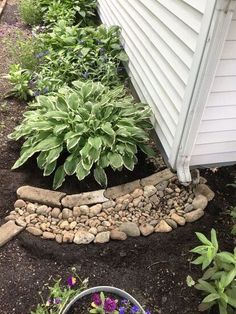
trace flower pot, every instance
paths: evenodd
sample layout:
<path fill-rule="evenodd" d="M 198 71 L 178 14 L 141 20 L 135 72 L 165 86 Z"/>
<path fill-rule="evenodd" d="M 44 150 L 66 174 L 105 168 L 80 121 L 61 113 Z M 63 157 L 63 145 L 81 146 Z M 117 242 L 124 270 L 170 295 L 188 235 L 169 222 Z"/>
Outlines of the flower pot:
<path fill-rule="evenodd" d="M 140 310 L 142 314 L 145 314 L 145 311 L 136 299 L 126 292 L 118 288 L 117 288 L 110 286 L 98 286 L 96 287 L 90 288 L 83 291 L 73 298 L 68 304 L 65 308 L 62 314 L 67 314 L 68 312 L 74 304 L 75 302 L 84 297 L 94 293 L 105 292 L 113 294 L 125 299 L 126 299 L 132 303 L 132 304 L 137 306 Z"/>

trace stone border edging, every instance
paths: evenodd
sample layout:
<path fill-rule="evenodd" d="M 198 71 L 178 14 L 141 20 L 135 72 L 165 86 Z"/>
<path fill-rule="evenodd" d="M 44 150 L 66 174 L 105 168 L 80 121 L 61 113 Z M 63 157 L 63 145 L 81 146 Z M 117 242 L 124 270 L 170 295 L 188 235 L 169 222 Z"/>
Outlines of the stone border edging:
<path fill-rule="evenodd" d="M 14 203 L 14 208 L 4 220 L 12 221 L 30 233 L 48 240 L 55 240 L 60 243 L 88 244 L 92 242 L 97 243 L 105 243 L 111 240 L 124 240 L 128 237 L 147 236 L 155 232 L 169 232 L 189 222 L 194 222 L 202 217 L 209 201 L 213 199 L 214 193 L 206 184 L 206 179 L 199 177 L 198 185 L 194 184 L 187 187 L 182 186 L 176 176 L 168 168 L 148 177 L 104 190 L 100 190 L 70 195 L 64 193 L 28 186 L 22 186 L 17 191 L 18 200 Z"/>
<path fill-rule="evenodd" d="M 1 16 L 5 7 L 7 3 L 7 0 L 3 0 L 0 6 L 0 19 L 1 17 Z"/>

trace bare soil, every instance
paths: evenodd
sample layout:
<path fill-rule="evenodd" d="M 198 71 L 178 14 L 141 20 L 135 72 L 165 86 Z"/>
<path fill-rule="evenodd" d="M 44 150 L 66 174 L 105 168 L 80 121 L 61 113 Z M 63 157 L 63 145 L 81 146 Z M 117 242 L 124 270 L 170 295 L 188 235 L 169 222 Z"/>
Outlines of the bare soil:
<path fill-rule="evenodd" d="M 45 241 L 24 232 L 16 238 L 0 249 L 0 314 L 27 314 L 35 308 L 40 299 L 38 293 L 47 282 L 52 283 L 54 278 L 62 277 L 65 282 L 70 273 L 70 268 L 74 266 L 82 278 L 89 277 L 90 286 L 101 285 L 111 285 L 124 289 L 138 299 L 140 303 L 145 304 L 155 313 L 168 314 L 194 314 L 198 313 L 197 307 L 201 299 L 201 294 L 196 290 L 186 285 L 186 276 L 191 275 L 195 280 L 201 276 L 201 270 L 190 263 L 193 257 L 188 251 L 198 244 L 195 234 L 196 231 L 209 235 L 211 228 L 216 228 L 222 250 L 232 250 L 235 244 L 234 240 L 230 234 L 231 222 L 228 213 L 230 206 L 236 206 L 236 193 L 234 189 L 225 185 L 232 182 L 236 166 L 219 169 L 215 174 L 210 170 L 202 170 L 202 175 L 208 179 L 208 184 L 216 192 L 216 197 L 207 207 L 205 216 L 198 222 L 181 227 L 168 234 L 154 234 L 148 237 L 130 238 L 123 242 L 113 242 L 103 245 L 78 246 L 71 244 L 60 245 L 55 242 Z M 20 121 L 25 108 L 25 104 L 15 100 L 4 101 L 2 97 L 0 101 L 0 224 L 4 222 L 3 218 L 11 211 L 16 197 L 15 191 L 20 186 L 26 184 L 47 188 L 51 188 L 51 178 L 45 179 L 37 168 L 33 159 L 25 167 L 13 172 L 9 170 L 19 155 L 20 143 L 9 141 L 6 137 Z M 1 43 L 2 37 L 11 36 L 15 28 L 26 29 L 20 20 L 17 11 L 16 1 L 9 0 L 0 24 L 0 75 L 6 72 L 10 62 L 7 51 Z M 134 173 L 125 172 L 117 175 L 110 173 L 112 186 L 148 175 L 159 169 L 145 160 L 144 156 L 140 156 L 140 162 Z M 71 193 L 89 190 L 97 188 L 96 183 L 90 177 L 85 183 L 79 184 L 74 180 L 67 180 L 62 190 Z M 9 87 L 6 81 L 0 78 L 0 93 L 3 95 Z M 218 313 L 215 309 L 211 313 Z"/>

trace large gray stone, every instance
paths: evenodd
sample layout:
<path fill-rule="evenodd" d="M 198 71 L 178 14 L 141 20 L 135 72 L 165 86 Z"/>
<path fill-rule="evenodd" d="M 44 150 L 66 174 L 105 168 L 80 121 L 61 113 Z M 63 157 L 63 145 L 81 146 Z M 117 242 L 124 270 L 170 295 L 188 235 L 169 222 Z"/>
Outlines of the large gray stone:
<path fill-rule="evenodd" d="M 125 222 L 121 224 L 119 228 L 120 230 L 121 231 L 125 233 L 125 234 L 129 236 L 134 237 L 140 236 L 140 231 L 138 227 L 135 223 L 131 222 Z"/>
<path fill-rule="evenodd" d="M 163 181 L 169 180 L 170 179 L 176 175 L 169 170 L 171 169 L 166 169 L 159 172 L 145 178 L 141 179 L 141 185 L 144 186 L 150 185 L 154 185 L 154 186 Z"/>
<path fill-rule="evenodd" d="M 0 229 L 0 247 L 7 243 L 9 241 L 15 236 L 19 233 L 24 229 L 24 227 L 18 226 L 17 226 L 13 220 L 11 220 L 1 226 Z"/>
<path fill-rule="evenodd" d="M 205 196 L 206 197 L 208 201 L 210 201 L 214 198 L 215 194 L 206 184 L 200 184 L 198 185 L 197 185 L 194 191 L 194 192 L 196 196 L 201 195 Z"/>
<path fill-rule="evenodd" d="M 204 211 L 203 210 L 199 208 L 199 209 L 193 211 L 185 214 L 185 218 L 186 222 L 194 222 L 201 218 L 204 214 Z"/>
<path fill-rule="evenodd" d="M 99 203 L 103 203 L 109 200 L 104 196 L 104 194 L 105 190 L 97 190 L 99 191 L 87 192 L 79 194 L 68 195 L 63 198 L 62 201 L 62 205 L 65 207 L 71 208 L 76 207 L 83 205 L 90 205 Z"/>
<path fill-rule="evenodd" d="M 207 198 L 203 195 L 199 194 L 200 195 L 197 195 L 194 199 L 192 203 L 194 209 L 199 209 L 200 207 L 203 211 L 207 206 L 208 202 Z"/>
<path fill-rule="evenodd" d="M 164 233 L 172 231 L 172 227 L 164 220 L 162 220 L 156 225 L 155 229 L 155 233 L 156 232 Z"/>
<path fill-rule="evenodd" d="M 88 244 L 92 242 L 94 240 L 95 236 L 92 234 L 88 232 L 83 230 L 78 230 L 80 231 L 76 232 L 73 242 L 77 244 Z"/>
<path fill-rule="evenodd" d="M 17 194 L 18 198 L 28 201 L 51 206 L 56 207 L 61 207 L 61 199 L 66 195 L 65 193 L 48 190 L 30 186 L 23 186 L 17 189 Z"/>
<path fill-rule="evenodd" d="M 104 232 L 98 233 L 95 238 L 94 241 L 94 243 L 105 243 L 109 242 L 110 238 L 110 231 L 106 231 Z"/>
<path fill-rule="evenodd" d="M 140 180 L 135 180 L 137 181 L 134 181 L 121 185 L 109 188 L 104 192 L 104 196 L 108 198 L 109 199 L 115 199 L 127 194 L 131 193 L 132 192 L 136 189 L 140 188 Z"/>

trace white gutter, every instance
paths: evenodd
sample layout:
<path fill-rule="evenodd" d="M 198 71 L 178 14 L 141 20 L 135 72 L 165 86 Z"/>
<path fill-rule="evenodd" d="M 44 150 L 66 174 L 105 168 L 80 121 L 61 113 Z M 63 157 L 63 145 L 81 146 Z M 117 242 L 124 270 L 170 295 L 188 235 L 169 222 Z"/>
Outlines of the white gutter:
<path fill-rule="evenodd" d="M 183 133 L 181 139 L 177 155 L 176 164 L 176 168 L 179 180 L 185 185 L 191 183 L 190 162 L 193 148 L 197 137 L 198 131 L 205 107 L 214 79 L 218 64 L 224 45 L 225 40 L 227 36 L 235 6 L 231 0 L 218 0 L 216 4 L 216 8 L 212 17 L 212 22 L 209 31 L 208 37 L 203 54 L 191 100 L 183 129 Z"/>

